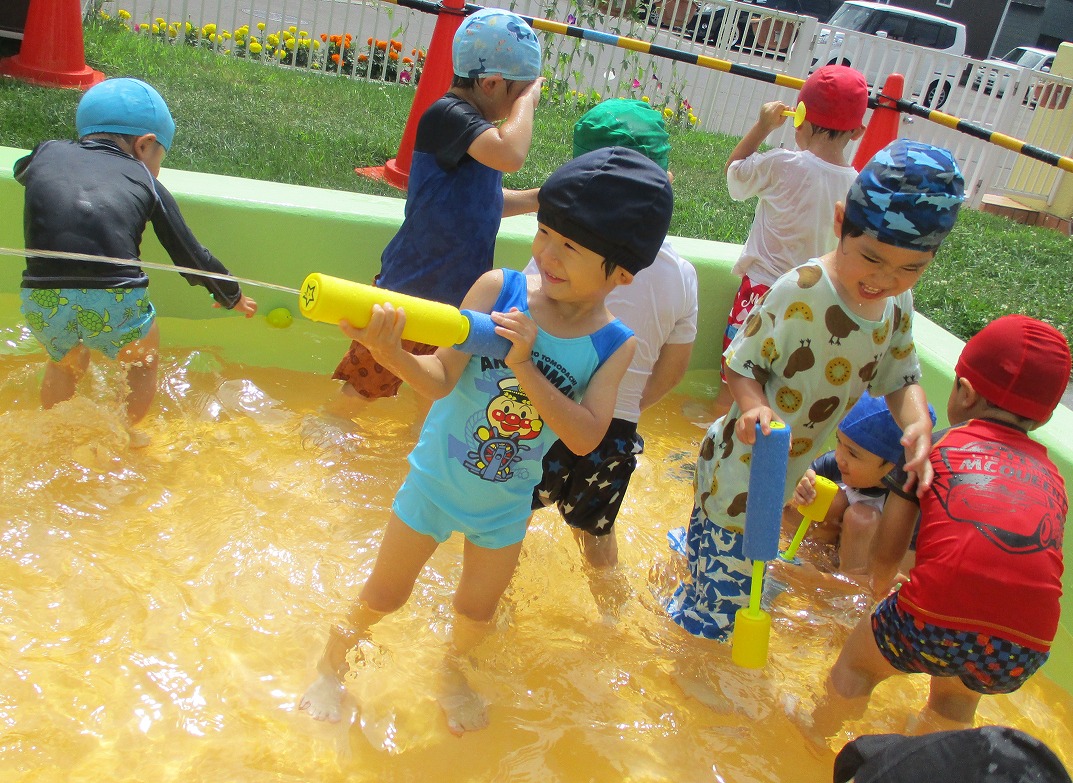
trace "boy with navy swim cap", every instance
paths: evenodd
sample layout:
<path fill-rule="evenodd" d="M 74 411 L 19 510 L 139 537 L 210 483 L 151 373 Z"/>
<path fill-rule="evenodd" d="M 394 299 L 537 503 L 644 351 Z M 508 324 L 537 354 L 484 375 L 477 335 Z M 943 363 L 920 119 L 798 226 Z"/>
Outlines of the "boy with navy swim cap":
<path fill-rule="evenodd" d="M 796 149 L 773 149 L 763 152 L 757 151 L 766 138 L 788 120 L 784 112 L 794 109 L 778 100 L 762 105 L 757 121 L 733 150 L 725 167 L 729 194 L 735 200 L 758 198 L 753 222 L 741 254 L 732 271 L 743 279 L 729 311 L 723 345 L 724 352 L 757 300 L 769 289 L 773 282 L 803 260 L 823 255 L 834 248 L 837 239 L 831 229 L 836 201 L 841 201 L 857 175 L 846 156 L 847 145 L 863 135 L 863 118 L 867 108 L 868 87 L 863 74 L 847 65 L 826 65 L 808 76 L 797 98 L 805 107 L 805 117 L 795 131 Z M 723 381 L 715 405 L 715 417 L 723 415 L 732 401 L 723 366 Z"/>
<path fill-rule="evenodd" d="M 619 388 L 613 420 L 599 447 L 587 455 L 575 455 L 558 440 L 544 457 L 544 476 L 534 493 L 533 508 L 555 504 L 572 531 L 588 563 L 602 569 L 616 564 L 618 550 L 615 529 L 618 513 L 645 442 L 637 431 L 641 411 L 655 404 L 680 381 L 688 365 L 696 333 L 698 303 L 696 270 L 665 239 L 653 264 L 636 275 L 631 285 L 615 288 L 606 299 L 608 309 L 634 331 L 638 344 L 634 359 Z M 576 122 L 573 132 L 574 156 L 613 146 L 627 147 L 643 154 L 666 171 L 669 166 L 670 141 L 661 112 L 641 100 L 610 99 L 590 109 Z M 599 603 L 623 597 L 622 590 L 613 595 L 605 579 L 592 582 Z M 525 273 L 537 274 L 536 261 L 531 261 Z"/>
<path fill-rule="evenodd" d="M 482 9 L 464 20 L 455 34 L 452 51 L 454 77 L 450 91 L 427 109 L 418 123 L 408 183 L 404 222 L 382 253 L 382 268 L 374 284 L 390 290 L 458 306 L 478 277 L 492 268 L 495 242 L 501 218 L 533 210 L 535 191 L 516 192 L 502 189 L 503 174 L 518 171 L 524 163 L 531 143 L 534 112 L 541 95 L 541 48 L 535 33 L 518 15 L 498 9 Z M 364 401 L 395 395 L 402 381 L 372 359 L 364 345 L 355 340 L 332 377 L 344 381 L 342 392 L 349 408 L 361 407 Z M 435 346 L 407 341 L 408 349 L 419 355 L 434 353 Z"/>
<path fill-rule="evenodd" d="M 510 340 L 513 347 L 502 362 L 444 347 L 431 356 L 413 356 L 399 341 L 406 316 L 390 307 L 375 306 L 368 328 L 358 330 L 344 323 L 344 332 L 367 345 L 374 357 L 429 399 L 435 399 L 410 458 L 410 471 L 397 494 L 375 565 L 343 626 L 334 626 L 318 668 L 321 677 L 306 691 L 298 706 L 320 720 L 340 720 L 348 651 L 368 638 L 370 626 L 405 603 L 425 562 L 454 531 L 465 535 L 462 576 L 453 600 L 457 616 L 440 683 L 439 701 L 455 734 L 487 725 L 484 701 L 471 690 L 460 667 L 461 657 L 489 630 L 499 600 L 514 574 L 531 511 L 532 492 L 541 475 L 543 453 L 557 437 L 578 455 L 596 448 L 612 418 L 618 386 L 632 359 L 636 342 L 629 329 L 607 312 L 606 294 L 652 264 L 668 229 L 674 200 L 665 171 L 636 151 L 617 147 L 589 152 L 562 165 L 539 189 L 538 230 L 532 246 L 540 276 L 527 276 L 510 269 L 484 273 L 463 301 L 464 308 L 490 313 L 498 334 Z"/>
<path fill-rule="evenodd" d="M 163 160 L 173 141 L 176 126 L 165 102 L 153 87 L 134 78 L 107 79 L 86 92 L 77 106 L 76 121 L 79 141 L 46 140 L 14 165 L 15 178 L 25 186 L 24 236 L 27 249 L 97 255 L 129 260 L 130 264 L 111 264 L 71 259 L 28 256 L 21 287 L 22 311 L 33 333 L 49 354 L 40 396 L 46 409 L 73 396 L 76 385 L 88 367 L 91 348 L 127 366 L 126 417 L 132 426 L 146 415 L 155 394 L 159 335 L 147 290 L 149 279 L 137 263 L 142 235 L 148 222 L 176 266 L 228 275 L 225 266 L 194 238 L 169 191 L 157 180 Z M 242 294 L 238 283 L 184 274 L 189 283 L 206 286 L 219 306 L 253 316 L 257 303 Z"/>
<path fill-rule="evenodd" d="M 889 485 L 884 479 L 902 459 L 904 452 L 901 442 L 902 430 L 891 414 L 884 398 L 871 396 L 866 390 L 836 429 L 836 448 L 815 459 L 798 484 L 784 517 L 795 530 L 802 518 L 796 507 L 811 503 L 815 498 L 815 478 L 822 476 L 836 483 L 839 488 L 826 516 L 809 534 L 810 540 L 833 544 L 837 547 L 838 571 L 851 574 L 864 573 L 867 569 L 871 543 L 890 491 L 906 494 L 899 484 Z M 929 404 L 930 419 L 935 424 L 934 412 Z"/>
<path fill-rule="evenodd" d="M 693 512 L 684 535 L 673 530 L 671 539 L 686 555 L 692 580 L 681 584 L 667 606 L 673 619 L 692 633 L 714 639 L 727 639 L 736 611 L 748 603 L 752 567 L 744 552 L 744 526 L 751 453 L 758 425 L 768 433 L 771 421 L 780 420 L 793 430 L 788 475 L 795 484 L 842 417 L 865 391 L 885 399 L 895 419 L 902 427 L 907 467 L 920 492 L 930 484 L 931 419 L 919 380 L 920 368 L 912 333 L 913 302 L 911 289 L 933 259 L 937 247 L 952 228 L 963 196 L 963 179 L 950 152 L 918 142 L 896 140 L 874 156 L 857 177 L 844 203 L 835 206 L 834 230 L 840 239 L 834 251 L 801 265 L 779 278 L 754 308 L 724 356 L 735 401 L 726 415 L 713 423 L 702 442 L 697 467 Z M 788 501 L 793 483 L 782 493 Z"/>
<path fill-rule="evenodd" d="M 902 672 L 931 674 L 930 698 L 920 716 L 925 729 L 971 727 L 981 695 L 1010 693 L 1021 687 L 1047 660 L 1059 621 L 1063 566 L 1062 540 L 1068 502 L 1063 480 L 1044 448 L 1027 434 L 1050 419 L 1069 382 L 1071 363 L 1067 339 L 1052 326 L 1022 315 L 1007 315 L 992 322 L 967 342 L 955 367 L 955 382 L 946 405 L 951 428 L 938 434 L 929 456 L 935 479 L 919 499 L 891 496 L 875 542 L 870 574 L 874 595 L 886 597 L 851 632 L 828 678 L 825 695 L 810 719 L 803 720 L 806 732 L 817 742 L 835 733 L 844 721 L 864 713 L 875 685 Z M 887 594 L 910 539 L 918 512 L 920 519 L 915 562 L 904 585 Z"/>

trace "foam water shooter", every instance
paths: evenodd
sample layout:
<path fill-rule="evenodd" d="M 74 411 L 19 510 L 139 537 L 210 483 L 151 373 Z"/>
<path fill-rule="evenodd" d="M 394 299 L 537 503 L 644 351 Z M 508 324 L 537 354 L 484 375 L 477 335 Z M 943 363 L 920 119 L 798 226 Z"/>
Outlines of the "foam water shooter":
<path fill-rule="evenodd" d="M 508 339 L 495 333 L 495 325 L 489 314 L 459 309 L 453 306 L 313 272 L 305 278 L 299 296 L 299 310 L 305 317 L 318 322 L 336 324 L 345 319 L 358 328 L 364 328 L 369 323 L 374 305 L 388 303 L 406 312 L 406 320 L 402 334 L 403 339 L 439 346 L 452 346 L 462 351 L 495 359 L 504 359 L 512 346 Z"/>
<path fill-rule="evenodd" d="M 781 113 L 785 116 L 793 118 L 793 124 L 795 128 L 800 127 L 805 120 L 806 111 L 806 107 L 803 101 L 800 100 L 795 110 L 785 110 Z"/>
<path fill-rule="evenodd" d="M 811 524 L 815 521 L 819 521 L 825 518 L 838 491 L 838 487 L 836 483 L 822 476 L 816 476 L 815 487 L 816 495 L 810 503 L 797 506 L 797 510 L 802 514 L 803 518 L 791 542 L 785 551 L 779 554 L 779 559 L 790 563 L 795 562 L 795 555 Z"/>
<path fill-rule="evenodd" d="M 745 556 L 752 560 L 752 576 L 748 606 L 738 610 L 735 616 L 732 644 L 732 660 L 739 666 L 756 669 L 763 668 L 767 661 L 771 616 L 760 607 L 766 562 L 777 557 L 786 477 L 788 466 L 792 430 L 782 423 L 771 421 L 769 435 L 763 435 L 760 424 L 756 424 L 756 440 L 752 451 L 746 509 L 743 547 Z"/>

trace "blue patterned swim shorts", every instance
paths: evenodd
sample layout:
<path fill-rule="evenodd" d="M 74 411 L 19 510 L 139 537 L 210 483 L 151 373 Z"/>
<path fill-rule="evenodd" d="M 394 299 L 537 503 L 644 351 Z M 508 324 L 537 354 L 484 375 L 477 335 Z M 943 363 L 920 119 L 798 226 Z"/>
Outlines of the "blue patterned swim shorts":
<path fill-rule="evenodd" d="M 61 361 L 79 342 L 113 360 L 125 345 L 142 338 L 147 334 L 155 318 L 155 311 L 148 297 L 146 287 L 134 288 L 86 289 L 20 289 L 21 311 L 35 337 L 44 347 L 53 361 Z"/>
<path fill-rule="evenodd" d="M 894 592 L 881 602 L 872 615 L 872 630 L 880 652 L 897 670 L 908 673 L 924 673 L 941 677 L 957 676 L 970 690 L 987 695 L 1010 693 L 1021 687 L 1048 659 L 1049 653 L 1030 649 L 999 637 L 973 632 L 947 629 L 917 620 L 898 605 L 898 593 Z"/>

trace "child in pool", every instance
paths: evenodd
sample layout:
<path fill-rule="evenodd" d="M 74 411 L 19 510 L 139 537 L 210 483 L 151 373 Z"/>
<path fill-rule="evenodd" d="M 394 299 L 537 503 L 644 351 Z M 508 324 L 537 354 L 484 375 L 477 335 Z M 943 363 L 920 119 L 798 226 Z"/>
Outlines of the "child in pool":
<path fill-rule="evenodd" d="M 1068 502 L 1062 477 L 1043 448 L 1027 434 L 1049 420 L 1068 386 L 1071 361 L 1066 337 L 1052 326 L 1018 314 L 995 320 L 967 342 L 959 358 L 947 409 L 951 428 L 938 434 L 929 456 L 936 478 L 921 498 L 891 496 L 875 542 L 871 568 L 873 593 L 885 598 L 852 630 L 826 682 L 825 693 L 813 714 L 801 720 L 805 733 L 818 744 L 836 732 L 844 721 L 864 714 L 874 687 L 900 672 L 931 674 L 929 699 L 919 721 L 922 730 L 971 727 L 981 695 L 1014 693 L 1046 662 L 1058 626 L 1063 567 L 1062 541 Z M 906 582 L 888 594 L 920 513 L 915 563 Z"/>
<path fill-rule="evenodd" d="M 672 530 L 672 541 L 682 541 L 692 580 L 681 584 L 668 603 L 670 616 L 692 634 L 724 640 L 732 627 L 735 613 L 748 602 L 752 570 L 742 547 L 750 458 L 758 423 L 766 433 L 772 420 L 780 420 L 793 429 L 788 476 L 801 476 L 818 448 L 865 390 L 886 398 L 892 414 L 903 427 L 908 469 L 920 492 L 930 484 L 931 421 L 919 378 L 919 364 L 913 342 L 911 289 L 933 259 L 939 245 L 952 228 L 963 196 L 963 181 L 953 156 L 947 150 L 899 139 L 880 151 L 861 171 L 843 204 L 836 205 L 834 227 L 841 240 L 831 253 L 803 264 L 780 278 L 756 306 L 724 356 L 735 401 L 727 415 L 712 424 L 701 444 L 696 474 L 694 508 L 685 534 Z"/>
<path fill-rule="evenodd" d="M 491 312 L 499 333 L 514 344 L 503 362 L 441 347 L 434 355 L 413 356 L 399 342 L 405 314 L 377 306 L 367 328 L 343 330 L 422 394 L 435 400 L 409 459 L 411 470 L 396 496 L 374 568 L 342 626 L 333 626 L 318 668 L 320 674 L 298 705 L 317 719 L 339 720 L 347 652 L 366 638 L 373 623 L 404 605 L 426 560 L 456 530 L 466 537 L 461 580 L 453 598 L 457 616 L 438 694 L 451 731 L 460 733 L 487 725 L 484 703 L 470 688 L 459 666 L 459 657 L 488 630 L 500 598 L 513 576 L 527 527 L 534 484 L 540 479 L 543 451 L 558 437 L 576 453 L 587 453 L 597 445 L 611 420 L 618 386 L 633 356 L 635 341 L 629 330 L 606 311 L 605 296 L 653 262 L 667 233 L 673 201 L 666 172 L 638 152 L 618 147 L 589 152 L 561 166 L 539 190 L 538 230 L 532 248 L 541 275 L 529 277 L 507 269 L 483 274 L 462 303 L 468 309 Z"/>
<path fill-rule="evenodd" d="M 726 172 L 729 195 L 736 200 L 758 197 L 752 226 L 741 254 L 732 271 L 743 279 L 729 311 L 723 346 L 725 352 L 757 300 L 771 287 L 775 280 L 805 259 L 818 257 L 834 249 L 838 237 L 830 230 L 836 203 L 843 198 L 858 174 L 847 159 L 847 146 L 863 134 L 863 118 L 867 109 L 868 87 L 863 74 L 847 65 L 826 65 L 808 76 L 797 98 L 805 107 L 805 119 L 795 131 L 796 150 L 779 149 L 757 152 L 762 142 L 788 120 L 783 112 L 792 108 L 778 101 L 763 104 L 757 120 L 728 157 Z M 716 419 L 727 412 L 732 400 L 723 365 L 723 379 L 714 408 Z"/>
<path fill-rule="evenodd" d="M 810 503 L 815 499 L 815 479 L 818 474 L 836 483 L 839 489 L 824 520 L 820 520 L 808 534 L 811 540 L 833 545 L 837 548 L 838 570 L 848 574 L 863 574 L 867 570 L 870 547 L 889 493 L 894 492 L 910 497 L 899 485 L 887 482 L 885 478 L 901 460 L 904 452 L 901 444 L 902 432 L 882 397 L 872 397 L 866 390 L 836 429 L 836 448 L 818 457 L 798 483 L 791 501 L 784 513 L 784 523 L 796 530 L 802 518 L 796 507 Z M 930 404 L 929 413 L 933 426 L 936 419 Z"/>
<path fill-rule="evenodd" d="M 91 348 L 126 366 L 129 391 L 124 409 L 130 427 L 144 418 L 155 396 L 159 331 L 147 290 L 149 279 L 137 263 L 142 235 L 148 222 L 176 266 L 224 274 L 229 272 L 191 233 L 169 191 L 158 181 L 161 165 L 174 137 L 175 125 L 167 105 L 154 87 L 133 78 L 107 79 L 84 93 L 75 112 L 79 142 L 56 140 L 43 142 L 14 164 L 15 179 L 25 186 L 25 242 L 26 248 L 131 259 L 127 265 L 28 256 L 21 286 L 22 311 L 34 335 L 50 355 L 40 393 L 43 406 L 49 408 L 72 397 L 89 364 Z M 217 304 L 252 317 L 258 307 L 235 282 L 183 274 L 191 285 L 202 285 L 210 291 Z"/>
<path fill-rule="evenodd" d="M 455 34 L 452 49 L 454 77 L 450 91 L 425 110 L 417 127 L 402 226 L 382 253 L 382 268 L 374 284 L 390 290 L 458 306 L 477 279 L 492 268 L 495 242 L 501 218 L 534 210 L 535 191 L 506 191 L 502 186 L 503 173 L 518 171 L 524 164 L 531 142 L 534 113 L 541 96 L 541 48 L 536 34 L 517 14 L 489 7 L 466 17 Z M 395 396 L 402 382 L 394 372 L 380 364 L 360 341 L 354 341 L 332 377 L 343 382 L 341 404 L 349 413 L 362 407 L 366 401 Z M 408 341 L 403 344 L 415 355 L 433 354 L 435 346 Z"/>

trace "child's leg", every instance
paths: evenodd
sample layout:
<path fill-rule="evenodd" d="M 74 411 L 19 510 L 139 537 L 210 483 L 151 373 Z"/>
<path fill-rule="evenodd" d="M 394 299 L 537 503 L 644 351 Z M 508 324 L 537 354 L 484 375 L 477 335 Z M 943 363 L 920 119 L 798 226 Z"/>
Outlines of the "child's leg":
<path fill-rule="evenodd" d="M 957 677 L 939 677 L 933 676 L 931 680 L 929 697 L 926 708 L 919 715 L 918 732 L 972 728 L 977 708 L 982 694 L 969 688 Z"/>
<path fill-rule="evenodd" d="M 49 361 L 46 366 L 40 396 L 43 409 L 49 409 L 73 396 L 78 383 L 88 368 L 91 351 L 85 346 L 80 344 L 73 348 L 59 361 Z"/>
<path fill-rule="evenodd" d="M 863 503 L 854 503 L 847 508 L 843 516 L 839 550 L 839 570 L 844 573 L 851 574 L 865 573 L 868 567 L 871 544 L 880 521 L 881 512 L 874 507 Z"/>
<path fill-rule="evenodd" d="M 159 329 L 155 321 L 145 336 L 124 346 L 117 355 L 116 360 L 127 367 L 127 382 L 129 390 L 126 400 L 126 413 L 129 425 L 135 425 L 145 417 L 155 397 L 158 368 Z"/>
<path fill-rule="evenodd" d="M 486 727 L 488 723 L 485 701 L 470 687 L 461 669 L 461 659 L 491 631 L 493 618 L 500 598 L 508 586 L 516 568 L 521 548 L 521 542 L 498 549 L 491 549 L 479 546 L 467 538 L 464 550 L 462 575 L 454 599 L 454 606 L 457 616 L 441 676 L 438 700 L 447 718 L 449 730 L 456 735 Z"/>
<path fill-rule="evenodd" d="M 597 536 L 585 531 L 574 528 L 572 533 L 581 550 L 583 555 L 588 563 L 595 568 L 606 569 L 616 565 L 618 561 L 618 553 L 617 540 L 614 528 L 607 535 Z"/>
<path fill-rule="evenodd" d="M 898 673 L 879 651 L 872 629 L 872 617 L 862 619 L 852 631 L 825 683 L 825 693 L 813 712 L 811 718 L 811 739 L 818 740 L 831 736 L 837 732 L 846 720 L 857 718 L 864 714 L 872 691 L 879 683 Z"/>
<path fill-rule="evenodd" d="M 349 668 L 346 659 L 347 653 L 368 637 L 369 628 L 385 615 L 401 607 L 408 598 L 418 575 L 438 545 L 434 538 L 414 531 L 392 513 L 384 534 L 373 570 L 358 599 L 351 607 L 346 619 L 346 627 L 332 626 L 327 643 L 317 667 L 320 677 L 306 691 L 299 703 L 299 709 L 307 711 L 316 720 L 339 721 L 343 692 L 342 680 Z"/>

